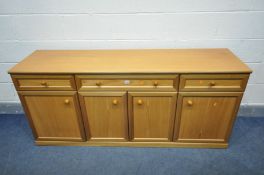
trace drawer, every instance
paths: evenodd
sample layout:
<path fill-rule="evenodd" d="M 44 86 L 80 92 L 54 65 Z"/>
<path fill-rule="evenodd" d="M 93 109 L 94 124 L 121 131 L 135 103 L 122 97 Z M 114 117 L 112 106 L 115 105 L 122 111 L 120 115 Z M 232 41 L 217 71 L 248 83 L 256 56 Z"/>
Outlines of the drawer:
<path fill-rule="evenodd" d="M 185 75 L 181 75 L 180 80 L 179 92 L 180 91 L 244 91 L 248 80 L 249 76 L 248 74 L 187 74 Z"/>
<path fill-rule="evenodd" d="M 74 76 L 70 75 L 12 75 L 12 78 L 15 86 L 17 90 L 75 90 L 76 88 L 74 78 Z"/>
<path fill-rule="evenodd" d="M 77 75 L 76 78 L 77 84 L 77 88 L 82 91 L 91 90 L 145 90 L 160 91 L 158 90 L 165 91 L 176 91 L 178 86 L 178 75 L 123 75 Z"/>

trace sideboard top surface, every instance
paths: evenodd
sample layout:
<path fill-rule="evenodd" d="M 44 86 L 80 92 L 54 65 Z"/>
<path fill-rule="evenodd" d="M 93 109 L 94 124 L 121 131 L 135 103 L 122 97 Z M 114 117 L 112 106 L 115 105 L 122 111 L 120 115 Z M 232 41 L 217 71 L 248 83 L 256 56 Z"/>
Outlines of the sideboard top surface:
<path fill-rule="evenodd" d="M 246 65 L 228 49 L 147 49 L 141 50 L 38 50 L 34 52 L 19 63 L 9 70 L 9 73 L 14 74 L 31 74 L 29 73 L 48 74 L 55 73 L 59 74 L 80 73 L 252 73 L 251 69 Z"/>

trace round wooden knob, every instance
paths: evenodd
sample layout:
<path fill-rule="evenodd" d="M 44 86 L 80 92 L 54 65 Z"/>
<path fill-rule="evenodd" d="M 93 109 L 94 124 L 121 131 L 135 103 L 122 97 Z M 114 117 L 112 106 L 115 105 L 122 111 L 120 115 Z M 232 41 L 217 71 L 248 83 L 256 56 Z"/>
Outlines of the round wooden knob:
<path fill-rule="evenodd" d="M 193 104 L 194 103 L 190 100 L 187 101 L 188 106 L 192 106 Z"/>
<path fill-rule="evenodd" d="M 117 105 L 118 104 L 118 100 L 115 99 L 112 101 L 113 105 Z"/>
<path fill-rule="evenodd" d="M 71 103 L 70 102 L 70 100 L 66 99 L 65 99 L 64 103 L 67 104 Z"/>
<path fill-rule="evenodd" d="M 43 81 L 40 83 L 42 86 L 47 86 L 47 82 Z"/>
<path fill-rule="evenodd" d="M 213 81 L 208 84 L 211 86 L 215 86 L 216 83 Z"/>
<path fill-rule="evenodd" d="M 154 84 L 154 86 L 158 86 L 158 81 L 156 81 L 152 84 Z"/>
<path fill-rule="evenodd" d="M 138 105 L 142 105 L 143 103 L 143 102 L 140 98 L 137 102 Z"/>
<path fill-rule="evenodd" d="M 97 82 L 96 83 L 97 86 L 101 86 L 103 84 L 99 81 Z"/>

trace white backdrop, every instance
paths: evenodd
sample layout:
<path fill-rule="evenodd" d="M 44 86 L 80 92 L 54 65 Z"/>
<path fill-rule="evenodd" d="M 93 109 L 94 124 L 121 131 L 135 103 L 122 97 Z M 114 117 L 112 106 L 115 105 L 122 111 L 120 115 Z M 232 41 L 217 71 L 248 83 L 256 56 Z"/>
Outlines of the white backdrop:
<path fill-rule="evenodd" d="M 111 49 L 156 48 L 211 48 L 222 47 L 229 48 L 247 64 L 252 68 L 254 72 L 251 77 L 243 101 L 243 105 L 264 105 L 264 5 L 264 0 L 201 0 L 197 1 L 193 0 L 41 0 L 0 0 L 0 102 L 17 102 L 19 101 L 8 74 L 5 72 L 13 65 L 21 60 L 36 49 Z"/>

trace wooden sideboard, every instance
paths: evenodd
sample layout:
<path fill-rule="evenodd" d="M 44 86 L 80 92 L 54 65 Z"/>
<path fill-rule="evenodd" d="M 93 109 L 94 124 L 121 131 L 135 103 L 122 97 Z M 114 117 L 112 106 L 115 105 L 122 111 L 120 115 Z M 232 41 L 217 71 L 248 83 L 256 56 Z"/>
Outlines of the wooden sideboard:
<path fill-rule="evenodd" d="M 39 50 L 34 52 L 22 61 L 9 70 L 32 130 L 37 145 L 74 145 L 97 146 L 128 146 L 151 147 L 189 147 L 212 148 L 226 148 L 239 107 L 249 76 L 252 71 L 231 52 L 227 49 L 150 49 L 148 50 Z"/>

